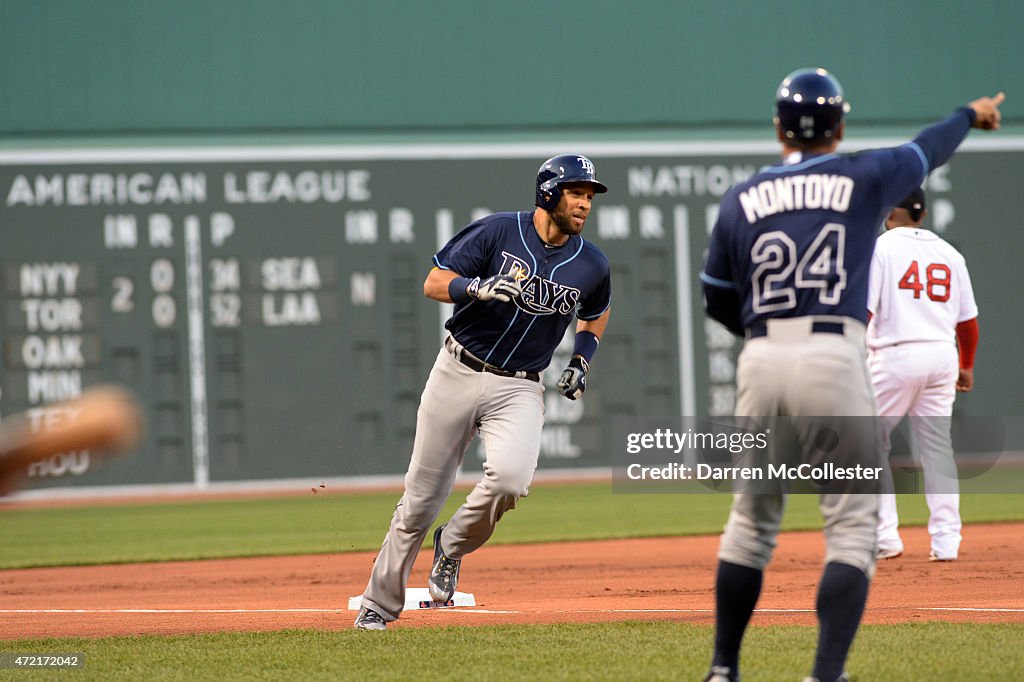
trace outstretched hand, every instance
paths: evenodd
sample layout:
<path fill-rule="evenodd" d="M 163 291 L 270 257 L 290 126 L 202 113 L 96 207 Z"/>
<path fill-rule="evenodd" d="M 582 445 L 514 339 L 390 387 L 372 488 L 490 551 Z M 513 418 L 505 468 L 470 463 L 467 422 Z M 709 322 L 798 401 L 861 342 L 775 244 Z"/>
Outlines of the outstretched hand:
<path fill-rule="evenodd" d="M 976 118 L 972 127 L 985 130 L 997 130 L 1000 126 L 1001 114 L 998 108 L 1005 99 L 1005 92 L 999 92 L 993 97 L 986 97 L 978 98 L 967 105 L 976 112 Z"/>

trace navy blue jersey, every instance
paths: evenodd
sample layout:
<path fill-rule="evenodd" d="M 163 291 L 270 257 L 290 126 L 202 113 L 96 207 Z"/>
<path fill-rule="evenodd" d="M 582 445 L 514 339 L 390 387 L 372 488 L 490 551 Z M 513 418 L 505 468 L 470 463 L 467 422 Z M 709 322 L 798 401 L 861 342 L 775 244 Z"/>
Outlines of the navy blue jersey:
<path fill-rule="evenodd" d="M 610 269 L 607 259 L 601 251 L 578 235 L 571 236 L 565 244 L 553 248 L 542 241 L 533 224 L 533 210 L 492 214 L 470 224 L 453 237 L 433 258 L 434 265 L 466 277 L 489 277 L 497 274 L 516 275 L 523 286 L 523 293 L 511 302 L 473 300 L 455 307 L 454 314 L 444 325 L 462 345 L 479 358 L 493 365 L 515 371 L 540 371 L 546 368 L 574 315 L 583 320 L 596 320 L 609 308 L 611 297 Z"/>
<path fill-rule="evenodd" d="M 706 287 L 735 289 L 740 309 L 730 316 L 746 329 L 770 319 L 816 315 L 840 315 L 866 322 L 868 274 L 876 236 L 887 212 L 913 189 L 920 187 L 930 170 L 945 163 L 966 135 L 973 120 L 973 112 L 964 107 L 941 122 L 926 129 L 912 142 L 898 147 L 866 151 L 850 155 L 794 153 L 782 163 L 765 168 L 750 179 L 735 186 L 723 197 L 701 279 Z M 709 303 L 709 314 L 718 317 Z"/>

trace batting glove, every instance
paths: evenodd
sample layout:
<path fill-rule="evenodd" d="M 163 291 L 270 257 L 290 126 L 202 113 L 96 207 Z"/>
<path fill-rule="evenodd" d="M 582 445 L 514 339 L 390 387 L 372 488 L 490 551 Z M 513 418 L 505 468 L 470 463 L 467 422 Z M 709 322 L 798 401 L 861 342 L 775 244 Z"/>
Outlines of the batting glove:
<path fill-rule="evenodd" d="M 503 302 L 508 302 L 522 293 L 522 287 L 512 275 L 495 275 L 482 280 L 478 277 L 473 279 L 467 287 L 467 294 L 471 297 L 481 301 L 496 300 Z"/>
<path fill-rule="evenodd" d="M 585 359 L 580 355 L 574 355 L 556 383 L 556 387 L 562 395 L 571 400 L 575 400 L 581 397 L 586 389 L 586 377 L 589 370 L 589 365 Z"/>

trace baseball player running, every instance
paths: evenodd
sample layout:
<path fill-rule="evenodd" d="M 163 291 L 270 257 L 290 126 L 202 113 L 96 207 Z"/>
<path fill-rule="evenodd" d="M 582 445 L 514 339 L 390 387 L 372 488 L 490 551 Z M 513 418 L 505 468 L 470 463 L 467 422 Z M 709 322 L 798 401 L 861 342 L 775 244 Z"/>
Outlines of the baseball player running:
<path fill-rule="evenodd" d="M 868 273 L 877 229 L 888 210 L 951 156 L 971 128 L 996 129 L 1003 95 L 978 99 L 924 130 L 909 144 L 844 156 L 834 153 L 843 136 L 848 105 L 839 82 L 824 69 L 802 69 L 788 75 L 777 89 L 775 124 L 784 159 L 734 187 L 722 199 L 702 276 L 707 314 L 747 339 L 738 359 L 736 416 L 789 416 L 800 439 L 800 455 L 806 462 L 821 454 L 815 450 L 816 421 L 828 416 L 851 417 L 876 415 L 866 364 L 865 332 Z M 825 519 L 826 555 L 816 603 L 820 627 L 812 679 L 827 682 L 839 679 L 860 621 L 876 559 L 877 494 L 821 494 L 820 507 Z M 715 651 L 707 680 L 738 680 L 740 644 L 761 590 L 763 571 L 771 559 L 784 507 L 784 492 L 757 494 L 736 492 L 718 554 Z M 876 464 L 875 433 L 868 428 L 839 435 L 842 446 L 863 453 L 865 467 Z"/>
<path fill-rule="evenodd" d="M 402 613 L 409 574 L 424 538 L 453 489 L 456 474 L 474 434 L 479 433 L 486 453 L 483 477 L 460 508 L 433 534 L 434 560 L 428 583 L 431 598 L 442 603 L 453 598 L 463 557 L 488 541 L 502 515 L 526 495 L 538 461 L 544 413 L 543 386 L 540 379 L 573 316 L 578 318 L 573 356 L 555 385 L 571 401 L 582 397 L 591 363 L 610 315 L 611 288 L 609 263 L 600 250 L 580 236 L 596 194 L 608 191 L 597 179 L 594 164 L 583 155 L 554 156 L 541 165 L 536 178 L 536 210 L 493 214 L 466 226 L 437 253 L 423 287 L 427 298 L 455 304 L 454 313 L 445 325 L 448 333 L 422 393 L 411 460 L 405 479 L 405 487 L 367 585 L 355 628 L 381 631 Z"/>
<path fill-rule="evenodd" d="M 962 524 L 959 512 L 959 489 L 950 433 L 952 409 L 956 390 L 970 391 L 973 386 L 973 366 L 978 337 L 977 308 L 965 260 L 955 248 L 934 233 L 920 227 L 927 213 L 924 191 L 916 188 L 890 212 L 885 222 L 886 232 L 878 238 L 871 264 L 867 308 L 871 317 L 867 331 L 869 370 L 883 428 L 883 455 L 888 456 L 891 431 L 905 415 L 910 415 L 910 426 L 925 475 L 925 495 L 930 512 L 931 560 L 950 561 L 958 558 Z M 878 558 L 895 558 L 903 553 L 903 544 L 898 532 L 898 518 L 895 494 L 882 494 L 879 499 Z"/>

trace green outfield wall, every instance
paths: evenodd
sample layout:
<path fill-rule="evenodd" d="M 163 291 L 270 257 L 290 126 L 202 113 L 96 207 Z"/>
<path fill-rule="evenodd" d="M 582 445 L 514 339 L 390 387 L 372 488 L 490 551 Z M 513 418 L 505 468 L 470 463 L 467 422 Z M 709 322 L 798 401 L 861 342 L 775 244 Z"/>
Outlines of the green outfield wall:
<path fill-rule="evenodd" d="M 1019 38 L 1024 32 L 1024 4 L 1013 0 L 952 0 L 938 4 L 924 0 L 834 2 L 827 0 L 646 0 L 630 3 L 606 0 L 577 4 L 530 0 L 507 2 L 438 1 L 266 0 L 1 0 L 0 9 L 0 136 L 318 132 L 475 131 L 594 127 L 618 130 L 653 126 L 696 131 L 710 125 L 767 125 L 774 88 L 786 72 L 801 66 L 825 66 L 840 75 L 861 125 L 920 121 L 998 87 L 1011 93 L 1005 113 L 1017 122 L 1024 120 L 1024 86 Z"/>

